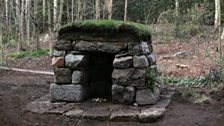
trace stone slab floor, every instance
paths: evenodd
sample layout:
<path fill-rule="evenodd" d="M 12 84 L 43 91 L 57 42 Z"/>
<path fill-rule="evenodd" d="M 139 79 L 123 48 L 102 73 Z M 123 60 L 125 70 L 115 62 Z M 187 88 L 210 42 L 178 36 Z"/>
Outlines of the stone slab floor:
<path fill-rule="evenodd" d="M 154 105 L 143 106 L 131 105 L 124 105 L 114 104 L 109 101 L 105 101 L 101 99 L 88 100 L 84 102 L 80 103 L 68 103 L 62 102 L 54 103 L 50 102 L 50 95 L 44 96 L 26 105 L 25 110 L 33 113 L 44 114 L 57 114 L 62 116 L 66 116 L 70 118 L 81 119 L 86 119 L 104 121 L 113 121 L 124 122 L 128 121 L 133 122 L 154 122 L 161 118 L 166 110 L 167 106 L 168 106 L 175 91 L 175 89 L 171 88 L 165 88 L 163 92 L 159 101 Z"/>

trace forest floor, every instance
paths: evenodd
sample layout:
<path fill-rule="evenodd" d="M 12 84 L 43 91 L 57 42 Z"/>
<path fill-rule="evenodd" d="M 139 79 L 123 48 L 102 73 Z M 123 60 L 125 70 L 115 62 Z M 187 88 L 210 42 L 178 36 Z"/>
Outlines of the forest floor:
<path fill-rule="evenodd" d="M 53 115 L 44 115 L 36 114 L 24 111 L 25 106 L 29 103 L 49 93 L 49 88 L 50 84 L 53 80 L 53 77 L 49 75 L 45 75 L 25 73 L 4 70 L 0 70 L 0 126 L 52 126 L 50 125 L 59 126 L 65 125 L 96 126 L 135 126 L 137 125 L 144 126 L 148 125 L 153 126 L 224 126 L 224 86 L 222 85 L 214 92 L 208 94 L 210 98 L 209 102 L 197 104 L 192 102 L 190 98 L 183 97 L 179 91 L 175 94 L 163 118 L 157 122 L 149 124 L 130 122 L 104 122 L 89 120 L 81 120 L 69 118 L 65 116 Z M 190 42 L 184 42 L 178 41 L 170 43 L 163 43 L 156 41 L 153 45 L 154 49 L 157 54 L 157 62 L 160 74 L 166 77 L 174 76 L 175 77 L 195 77 L 208 74 L 210 69 L 215 65 L 216 54 L 215 53 L 215 44 L 203 43 L 203 42 L 198 46 L 197 42 L 190 40 Z M 51 61 L 51 57 L 47 56 L 43 56 L 38 58 L 26 58 L 13 60 L 9 65 L 12 67 L 27 69 L 47 71 L 53 71 L 50 65 Z M 173 57 L 176 52 L 189 52 L 190 55 L 182 57 Z M 209 50 L 209 57 L 205 57 L 207 50 Z M 184 67 L 180 67 L 179 65 L 185 65 Z"/>

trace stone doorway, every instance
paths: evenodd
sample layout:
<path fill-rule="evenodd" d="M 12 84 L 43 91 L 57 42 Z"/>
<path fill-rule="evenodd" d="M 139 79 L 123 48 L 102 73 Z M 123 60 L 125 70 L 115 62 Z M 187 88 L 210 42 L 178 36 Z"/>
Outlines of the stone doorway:
<path fill-rule="evenodd" d="M 111 99 L 112 78 L 111 78 L 113 70 L 113 63 L 115 55 L 114 54 L 106 53 L 90 53 L 89 56 L 90 75 L 89 81 L 91 90 L 91 94 L 90 96 L 94 98 L 104 98 Z"/>

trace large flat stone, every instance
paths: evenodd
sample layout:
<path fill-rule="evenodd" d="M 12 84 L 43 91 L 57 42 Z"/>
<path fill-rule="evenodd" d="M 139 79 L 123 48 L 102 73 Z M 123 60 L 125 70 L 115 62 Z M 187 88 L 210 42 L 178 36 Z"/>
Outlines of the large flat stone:
<path fill-rule="evenodd" d="M 147 59 L 145 55 L 140 55 L 142 56 L 134 56 L 133 59 L 133 66 L 136 68 L 145 68 L 149 66 L 148 60 Z"/>
<path fill-rule="evenodd" d="M 164 114 L 165 110 L 165 108 L 147 108 L 149 109 L 141 110 L 141 111 L 139 115 L 138 114 L 139 121 L 144 122 L 154 122 L 161 118 Z"/>
<path fill-rule="evenodd" d="M 113 84 L 119 85 L 132 86 L 145 86 L 145 71 L 141 69 L 138 69 L 131 68 L 127 69 L 114 69 L 112 75 Z"/>
<path fill-rule="evenodd" d="M 110 116 L 109 108 L 105 106 L 101 107 L 95 107 L 89 108 L 84 112 L 82 113 L 82 117 L 85 119 L 99 120 L 103 121 L 104 120 L 108 120 Z"/>
<path fill-rule="evenodd" d="M 87 97 L 88 99 L 89 93 L 89 88 L 85 86 L 81 85 L 63 85 L 51 84 L 50 88 L 51 100 L 52 101 L 59 101 L 76 102 L 80 102 L 86 99 Z"/>
<path fill-rule="evenodd" d="M 114 59 L 113 66 L 116 68 L 130 68 L 128 67 L 132 66 L 133 62 L 133 60 L 132 56 L 125 56 L 127 57 L 122 57 L 116 58 Z"/>
<path fill-rule="evenodd" d="M 74 54 L 67 54 L 65 57 L 65 65 L 70 68 L 73 69 L 75 69 L 85 66 L 88 62 L 89 57 L 86 55 L 76 54 L 78 55 Z"/>
<path fill-rule="evenodd" d="M 155 88 L 153 92 L 151 89 L 147 88 L 145 89 L 137 89 L 136 94 L 136 103 L 139 105 L 145 105 L 154 104 L 159 100 L 160 96 L 160 92 L 158 88 Z"/>
<path fill-rule="evenodd" d="M 68 104 L 64 104 L 60 106 L 56 107 L 51 106 L 53 107 L 48 111 L 47 112 L 47 113 L 54 114 L 62 114 L 74 108 L 75 104 L 74 103 L 70 103 Z"/>
<path fill-rule="evenodd" d="M 131 109 L 119 109 L 121 110 L 113 111 L 112 112 L 110 118 L 111 121 L 118 121 L 122 122 L 131 121 L 137 121 L 139 112 L 139 110 Z"/>
<path fill-rule="evenodd" d="M 57 40 L 54 44 L 54 49 L 61 51 L 69 51 L 73 49 L 73 47 L 71 41 L 62 39 Z"/>
<path fill-rule="evenodd" d="M 72 78 L 72 73 L 70 69 L 68 68 L 55 68 L 54 71 L 54 82 L 58 84 L 71 84 Z"/>
<path fill-rule="evenodd" d="M 26 104 L 25 110 L 28 111 L 40 114 L 44 114 L 45 113 L 51 109 L 51 102 L 49 101 L 46 101 L 42 102 L 32 102 L 27 105 Z"/>
<path fill-rule="evenodd" d="M 80 40 L 82 41 L 74 42 L 73 41 L 74 48 L 75 50 L 82 51 L 98 52 L 113 53 L 117 53 L 123 49 L 127 48 L 127 47 L 126 43 L 121 43 L 105 42 L 92 42 L 86 41 Z"/>
<path fill-rule="evenodd" d="M 79 108 L 75 108 L 71 110 L 70 110 L 64 114 L 67 115 L 65 116 L 76 118 L 82 118 L 82 114 L 84 111 L 84 110 Z"/>

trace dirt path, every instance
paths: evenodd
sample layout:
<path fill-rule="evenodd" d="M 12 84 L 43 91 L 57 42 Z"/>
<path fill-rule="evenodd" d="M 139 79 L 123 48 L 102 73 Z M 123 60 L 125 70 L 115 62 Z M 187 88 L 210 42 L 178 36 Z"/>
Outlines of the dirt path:
<path fill-rule="evenodd" d="M 201 126 L 224 126 L 224 121 L 223 123 L 224 115 L 224 104 L 214 105 L 205 105 L 207 106 L 196 105 L 185 102 L 178 97 L 175 97 L 169 107 L 167 112 L 165 114 L 164 118 L 157 122 L 152 124 L 144 124 L 132 122 L 102 122 L 86 120 L 79 120 L 57 115 L 42 115 L 30 113 L 23 110 L 25 106 L 29 103 L 42 96 L 48 94 L 49 86 L 53 78 L 52 76 L 31 74 L 16 72 L 11 72 L 3 70 L 0 70 L 0 126 L 60 126 L 65 125 L 96 126 L 134 126 L 138 125 L 143 126 L 149 125 L 152 126 Z"/>

